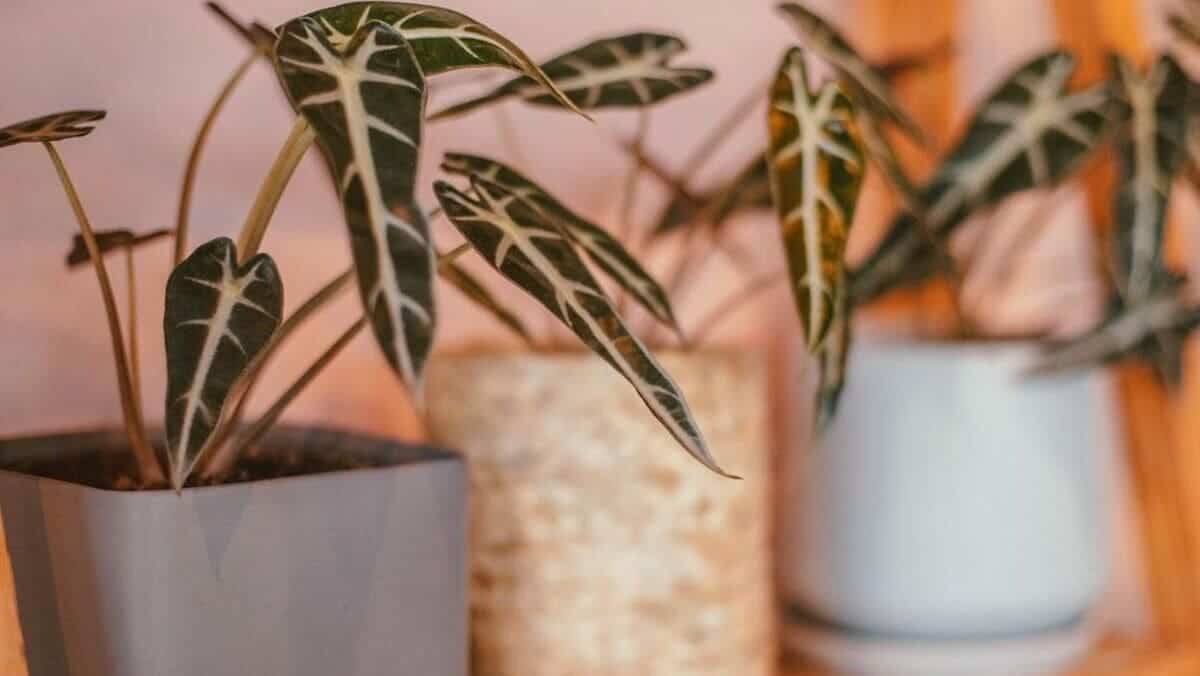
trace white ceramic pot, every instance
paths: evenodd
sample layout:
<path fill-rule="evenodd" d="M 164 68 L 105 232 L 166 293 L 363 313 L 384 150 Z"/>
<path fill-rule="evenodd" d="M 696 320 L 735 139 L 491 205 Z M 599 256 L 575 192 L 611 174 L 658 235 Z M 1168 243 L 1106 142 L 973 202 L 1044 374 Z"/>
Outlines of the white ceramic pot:
<path fill-rule="evenodd" d="M 1108 379 L 1098 370 L 1034 379 L 1023 377 L 1037 349 L 1028 343 L 948 343 L 888 341 L 864 338 L 855 346 L 838 415 L 829 429 L 809 450 L 791 455 L 781 478 L 779 561 L 781 593 L 795 613 L 851 634 L 904 638 L 967 640 L 1046 634 L 1078 622 L 1096 602 L 1107 576 L 1107 473 L 1114 450 L 1114 407 Z"/>

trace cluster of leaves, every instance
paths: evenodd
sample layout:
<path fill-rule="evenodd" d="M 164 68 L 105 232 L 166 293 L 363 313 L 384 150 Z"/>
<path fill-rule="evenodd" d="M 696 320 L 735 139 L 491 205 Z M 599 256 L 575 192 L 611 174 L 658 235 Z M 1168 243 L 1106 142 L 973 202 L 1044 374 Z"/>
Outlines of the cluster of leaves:
<path fill-rule="evenodd" d="M 260 24 L 242 25 L 217 8 L 253 48 L 249 60 L 231 80 L 206 121 L 189 162 L 176 236 L 176 266 L 166 284 L 164 331 L 167 355 L 166 472 L 144 442 L 135 441 L 144 486 L 166 477 L 179 490 L 200 466 L 213 467 L 217 457 L 237 456 L 275 420 L 286 403 L 356 332 L 369 325 L 388 363 L 416 400 L 438 323 L 433 282 L 438 274 L 519 334 L 527 335 L 522 322 L 455 261 L 459 253 L 472 249 L 504 277 L 537 300 L 630 383 L 652 413 L 693 457 L 722 475 L 677 385 L 630 329 L 590 270 L 585 258 L 662 324 L 680 331 L 665 291 L 609 232 L 572 211 L 535 182 L 500 161 L 469 154 L 448 154 L 441 167 L 466 185 L 439 180 L 433 186 L 441 210 L 467 241 L 453 253 L 441 254 L 434 244 L 427 213 L 417 202 L 418 168 L 425 123 L 510 98 L 577 112 L 651 106 L 710 81 L 711 71 L 669 64 L 686 46 L 675 36 L 640 32 L 595 41 L 538 65 L 507 38 L 472 18 L 443 8 L 394 2 L 354 2 L 301 16 L 271 31 Z M 250 62 L 269 57 L 299 118 L 238 239 L 216 238 L 186 254 L 186 212 L 199 149 L 216 112 Z M 314 142 L 321 148 L 341 203 L 354 265 L 285 318 L 283 281 L 273 259 L 256 251 L 280 192 L 305 149 Z M 293 329 L 351 281 L 356 280 L 364 313 L 260 421 L 239 432 L 242 409 L 265 363 Z M 105 271 L 104 253 L 131 249 L 162 238 L 167 232 L 92 231 L 79 207 L 81 238 L 68 259 L 74 264 L 91 260 L 103 282 L 122 382 L 137 376 L 119 358 L 126 351 Z M 514 70 L 518 76 L 495 91 L 429 117 L 426 110 L 428 79 L 453 70 L 483 66 Z M 58 163 L 52 142 L 86 134 L 104 113 L 79 110 L 45 117 L 0 129 L 0 146 L 26 141 L 43 142 Z M 123 387 L 132 442 L 141 432 L 140 403 Z M 63 169 L 64 186 L 78 203 Z"/>
<path fill-rule="evenodd" d="M 973 110 L 965 131 L 924 185 L 912 181 L 898 162 L 886 131 L 890 126 L 921 144 L 924 136 L 891 95 L 888 70 L 869 64 L 828 22 L 796 3 L 783 3 L 779 9 L 799 35 L 803 47 L 830 66 L 837 78 L 814 88 L 808 81 L 800 48 L 787 53 L 768 98 L 769 146 L 728 186 L 688 205 L 677 199 L 660 218 L 658 232 L 668 232 L 705 210 L 717 225 L 738 209 L 774 205 L 779 220 L 794 294 L 808 347 L 821 365 L 816 417 L 820 428 L 832 417 L 845 377 L 853 310 L 898 289 L 961 273 L 949 252 L 952 237 L 970 217 L 1020 192 L 1051 187 L 1071 178 L 1102 148 L 1113 147 L 1120 166 L 1120 185 L 1113 202 L 1114 244 L 1107 267 L 1115 284 L 1108 315 L 1099 327 L 1078 339 L 1050 346 L 1038 368 L 1043 371 L 1138 357 L 1149 359 L 1167 382 L 1178 382 L 1183 338 L 1200 322 L 1200 311 L 1187 301 L 1184 280 L 1164 267 L 1162 252 L 1165 215 L 1173 181 L 1188 167 L 1189 95 L 1195 88 L 1171 56 L 1163 55 L 1144 72 L 1115 57 L 1108 80 L 1082 89 L 1069 89 L 1076 62 L 1071 54 L 1056 49 L 1034 57 L 1014 70 Z M 865 262 L 850 270 L 844 259 L 845 243 L 867 163 L 879 169 L 903 207 Z M 1172 17 L 1172 24 L 1182 39 L 1196 45 L 1200 29 L 1200 2 L 1191 1 L 1189 15 Z M 769 198 L 763 199 L 762 183 L 770 184 Z"/>

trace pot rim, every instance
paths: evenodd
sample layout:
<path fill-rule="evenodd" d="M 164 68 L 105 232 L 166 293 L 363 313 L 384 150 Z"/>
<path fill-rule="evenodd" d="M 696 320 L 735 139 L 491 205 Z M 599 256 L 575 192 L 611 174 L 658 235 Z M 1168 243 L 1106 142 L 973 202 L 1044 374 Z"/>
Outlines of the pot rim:
<path fill-rule="evenodd" d="M 578 360 L 582 358 L 602 360 L 600 356 L 582 346 L 555 345 L 533 349 L 525 346 L 479 343 L 459 345 L 436 352 L 429 361 L 430 366 L 435 366 L 439 359 L 455 359 L 481 357 L 509 358 L 516 357 L 524 357 L 533 360 Z M 686 348 L 676 345 L 655 347 L 647 346 L 648 350 L 657 358 L 739 358 L 748 354 L 757 355 L 762 352 L 757 346 L 751 345 L 742 346 L 717 344 Z"/>
<path fill-rule="evenodd" d="M 461 454 L 429 444 L 411 443 L 338 427 L 317 425 L 285 425 L 278 426 L 267 434 L 267 442 L 276 446 L 303 444 L 309 447 L 321 446 L 317 441 L 303 441 L 309 436 L 324 441 L 335 437 L 345 444 L 373 450 L 378 453 L 390 451 L 397 454 L 397 460 L 389 464 L 314 472 L 262 479 L 256 479 L 204 486 L 186 486 L 178 493 L 172 488 L 127 490 L 100 487 L 59 478 L 43 476 L 0 466 L 0 475 L 29 481 L 42 482 L 97 494 L 126 497 L 141 496 L 147 497 L 201 495 L 222 491 L 245 490 L 261 486 L 308 481 L 330 480 L 358 474 L 405 471 L 440 462 L 464 463 Z M 21 457 L 33 457 L 63 452 L 72 448 L 103 453 L 117 452 L 127 446 L 124 430 L 109 426 L 23 435 L 15 437 L 0 437 L 0 460 L 13 453 Z"/>

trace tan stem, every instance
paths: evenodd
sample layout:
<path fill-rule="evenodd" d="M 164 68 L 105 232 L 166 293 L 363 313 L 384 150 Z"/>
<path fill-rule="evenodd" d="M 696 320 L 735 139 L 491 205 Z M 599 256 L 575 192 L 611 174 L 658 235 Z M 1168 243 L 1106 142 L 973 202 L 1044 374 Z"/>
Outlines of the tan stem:
<path fill-rule="evenodd" d="M 236 402 L 230 414 L 221 421 L 213 434 L 212 446 L 215 450 L 200 469 L 199 474 L 203 479 L 223 475 L 231 468 L 237 456 L 232 445 L 228 443 L 229 439 L 238 428 L 244 418 L 246 405 L 251 400 L 266 366 L 278 352 L 281 346 L 318 310 L 334 300 L 354 280 L 354 271 L 352 267 L 342 273 L 316 291 L 285 319 L 261 353 L 254 359 L 241 380 Z"/>
<path fill-rule="evenodd" d="M 117 374 L 119 392 L 126 431 L 137 466 L 139 484 L 147 486 L 160 485 L 165 482 L 165 475 L 153 449 L 147 441 L 143 422 L 134 396 L 125 344 L 113 289 L 97 241 L 78 194 L 59 154 L 53 144 L 45 141 L 44 145 L 54 166 L 80 228 L 81 234 L 93 263 L 105 308 Z"/>
<path fill-rule="evenodd" d="M 278 420 L 286 408 L 345 347 L 366 325 L 366 318 L 360 318 L 349 327 L 272 405 L 235 443 L 234 455 L 239 456 L 259 441 Z"/>
<path fill-rule="evenodd" d="M 240 260 L 244 262 L 257 253 L 260 247 L 268 226 L 283 193 L 297 166 L 315 139 L 315 133 L 303 117 L 297 117 L 296 121 L 262 185 L 243 227 L 237 243 Z"/>
<path fill-rule="evenodd" d="M 135 267 L 135 259 L 133 246 L 129 245 L 125 250 L 127 297 L 127 313 L 128 351 L 129 357 L 131 386 L 133 391 L 134 403 L 141 417 L 144 410 L 143 401 L 144 395 L 141 382 L 141 371 L 138 329 L 137 283 Z"/>
<path fill-rule="evenodd" d="M 225 83 L 204 118 L 191 147 L 184 174 L 176 221 L 175 242 L 173 257 L 174 265 L 178 265 L 186 255 L 189 225 L 189 214 L 199 163 L 203 149 L 219 114 L 226 104 L 235 88 L 242 81 L 252 65 L 262 56 L 262 51 L 256 50 L 244 59 Z"/>
<path fill-rule="evenodd" d="M 752 280 L 739 290 L 730 295 L 715 307 L 698 323 L 696 328 L 690 333 L 693 347 L 701 345 L 710 332 L 732 316 L 749 301 L 772 286 L 788 279 L 788 270 L 777 270 Z"/>
<path fill-rule="evenodd" d="M 443 268 L 448 267 L 468 252 L 472 250 L 472 245 L 468 242 L 464 242 L 452 250 L 444 254 L 438 255 L 438 267 Z"/>

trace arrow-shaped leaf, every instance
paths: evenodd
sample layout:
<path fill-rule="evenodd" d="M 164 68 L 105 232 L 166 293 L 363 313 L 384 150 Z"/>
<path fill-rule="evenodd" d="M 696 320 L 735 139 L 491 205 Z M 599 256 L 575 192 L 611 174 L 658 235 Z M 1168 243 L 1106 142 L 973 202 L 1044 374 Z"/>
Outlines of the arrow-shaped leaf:
<path fill-rule="evenodd" d="M 1173 58 L 1164 54 L 1143 76 L 1126 60 L 1118 56 L 1112 59 L 1116 94 L 1125 105 L 1121 108 L 1128 113 L 1117 130 L 1116 147 L 1121 172 L 1120 185 L 1114 200 L 1114 217 L 1116 228 L 1116 278 L 1123 297 L 1132 302 L 1147 296 L 1162 266 L 1161 257 L 1167 206 L 1173 179 L 1185 157 L 1185 144 L 1188 119 L 1188 78 Z"/>
<path fill-rule="evenodd" d="M 413 3 L 383 2 L 353 2 L 311 13 L 307 16 L 318 21 L 330 43 L 338 49 L 343 49 L 357 32 L 372 21 L 381 21 L 401 33 L 409 43 L 424 76 L 431 76 L 456 69 L 486 66 L 498 66 L 521 72 L 540 84 L 566 108 L 582 113 L 550 80 L 518 46 L 491 28 L 463 14 L 443 8 Z"/>
<path fill-rule="evenodd" d="M 1200 308 L 1190 306 L 1179 291 L 1179 284 L 1161 285 L 1147 298 L 1131 305 L 1117 298 L 1111 303 L 1108 317 L 1096 328 L 1082 336 L 1050 346 L 1041 356 L 1032 372 L 1042 374 L 1117 362 L 1132 358 L 1147 359 L 1154 365 L 1166 382 L 1178 381 L 1184 339 L 1200 325 Z"/>
<path fill-rule="evenodd" d="M 301 18 L 284 26 L 275 52 L 281 79 L 294 108 L 309 121 L 335 178 L 349 232 L 360 294 L 375 335 L 387 359 L 414 396 L 419 397 L 422 370 L 432 344 L 435 322 L 433 291 L 434 254 L 424 214 L 416 204 L 414 194 L 425 92 L 423 75 L 404 36 L 380 20 L 367 22 L 339 53 L 313 19 Z"/>
<path fill-rule="evenodd" d="M 810 351 L 816 351 L 826 336 L 834 314 L 835 299 L 842 291 L 845 246 L 864 171 L 863 156 L 853 125 L 854 110 L 835 82 L 826 82 L 816 93 L 809 87 L 802 49 L 793 48 L 786 54 L 771 92 L 769 111 L 769 140 L 768 161 L 773 193 L 792 279 L 792 288 Z"/>
<path fill-rule="evenodd" d="M 893 122 L 913 139 L 923 143 L 925 138 L 918 125 L 904 112 L 891 91 L 885 76 L 863 59 L 833 26 L 817 15 L 796 3 L 786 2 L 777 6 L 800 35 L 802 43 L 830 64 L 840 75 L 844 84 L 850 88 L 849 93 L 862 102 L 873 113 Z"/>
<path fill-rule="evenodd" d="M 847 286 L 844 281 L 837 287 L 841 290 L 835 300 L 834 315 L 828 336 L 817 354 L 819 370 L 819 379 L 815 397 L 816 407 L 814 427 L 818 434 L 827 429 L 835 414 L 846 381 L 847 365 L 852 337 L 852 311 Z"/>
<path fill-rule="evenodd" d="M 1105 131 L 1111 99 L 1109 86 L 1103 83 L 1072 94 L 1065 90 L 1076 63 L 1067 52 L 1053 51 L 1029 61 L 1005 81 L 978 107 L 964 136 L 921 192 L 925 224 L 931 234 L 944 239 L 976 209 L 989 206 L 1019 191 L 1049 185 L 1070 174 L 1097 145 Z M 851 277 L 851 292 L 856 303 L 866 302 L 901 284 L 917 281 L 912 262 L 926 258 L 938 259 L 911 212 L 898 216 L 873 254 Z"/>
<path fill-rule="evenodd" d="M 618 241 L 602 228 L 574 213 L 544 189 L 511 167 L 485 157 L 455 153 L 448 153 L 441 167 L 449 173 L 479 178 L 502 187 L 534 209 L 545 219 L 562 229 L 572 241 L 586 253 L 589 259 L 659 321 L 679 332 L 679 326 L 665 290 Z"/>
<path fill-rule="evenodd" d="M 90 125 L 104 119 L 106 112 L 98 110 L 76 110 L 49 114 L 0 128 L 0 148 L 24 142 L 50 142 L 84 136 L 92 132 L 94 127 Z"/>
<path fill-rule="evenodd" d="M 669 63 L 676 55 L 686 50 L 685 41 L 673 35 L 637 32 L 597 40 L 562 54 L 542 64 L 541 69 L 567 97 L 583 110 L 610 108 L 647 107 L 711 81 L 713 74 L 709 69 L 673 67 Z M 537 105 L 560 106 L 559 100 L 548 92 L 542 84 L 527 77 L 518 77 L 481 96 L 453 106 L 430 117 L 434 119 L 461 114 L 486 104 L 512 97 Z"/>
<path fill-rule="evenodd" d="M 691 455 L 714 472 L 724 474 L 709 452 L 681 391 L 637 337 L 629 331 L 602 290 L 559 228 L 526 202 L 499 185 L 473 176 L 473 197 L 440 180 L 435 185 L 435 191 L 447 215 L 460 231 L 494 268 L 537 300 L 578 335 L 585 344 L 604 359 L 629 381 L 653 414 Z"/>
<path fill-rule="evenodd" d="M 470 300 L 491 314 L 500 322 L 527 342 L 533 340 L 525 326 L 515 314 L 501 304 L 486 287 L 458 263 L 452 261 L 439 265 L 439 275 L 458 290 Z"/>
<path fill-rule="evenodd" d="M 199 247 L 175 269 L 167 281 L 164 323 L 167 363 L 166 427 L 172 486 L 179 490 L 203 453 L 222 414 L 228 396 L 256 356 L 266 346 L 280 323 L 284 289 L 277 268 L 269 256 L 260 253 L 238 268 L 234 242 L 227 238 L 218 238 Z"/>
<path fill-rule="evenodd" d="M 139 235 L 129 230 L 120 230 L 98 231 L 94 233 L 101 256 L 112 251 L 138 247 L 158 240 L 173 234 L 171 230 L 162 229 Z M 90 262 L 90 255 L 83 237 L 78 234 L 73 236 L 72 247 L 68 253 L 66 260 L 66 264 L 69 269 Z"/>

